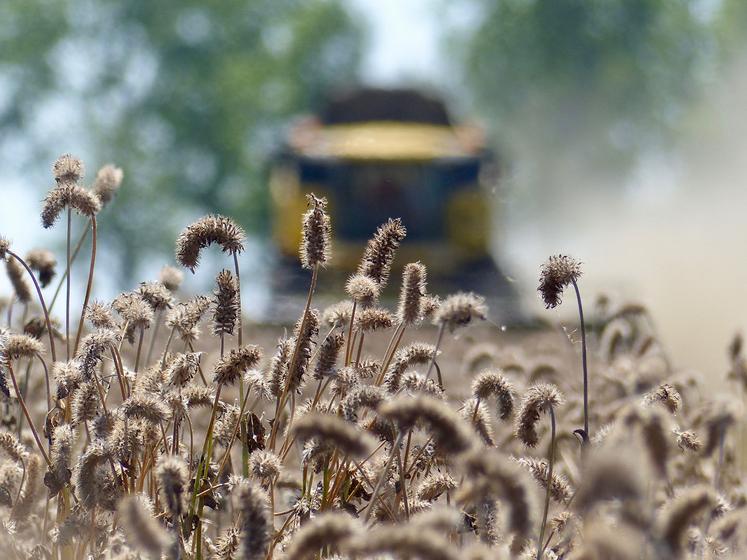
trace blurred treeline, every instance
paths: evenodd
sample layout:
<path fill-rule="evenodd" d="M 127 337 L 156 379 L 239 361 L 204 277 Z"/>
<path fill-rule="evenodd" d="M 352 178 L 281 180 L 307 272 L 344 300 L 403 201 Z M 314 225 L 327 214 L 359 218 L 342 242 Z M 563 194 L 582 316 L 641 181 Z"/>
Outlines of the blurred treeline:
<path fill-rule="evenodd" d="M 332 0 L 2 0 L 0 12 L 0 153 L 20 169 L 43 169 L 62 149 L 81 148 L 91 165 L 112 161 L 125 168 L 125 185 L 102 230 L 110 250 L 119 254 L 123 272 L 135 275 L 145 256 L 171 251 L 175 232 L 196 215 L 209 211 L 228 212 L 250 230 L 261 231 L 268 221 L 264 209 L 267 161 L 291 116 L 315 109 L 328 91 L 359 82 L 367 22 L 359 20 L 346 2 Z M 501 154 L 531 162 L 534 183 L 552 182 L 583 167 L 589 175 L 626 172 L 645 153 L 665 147 L 686 117 L 688 103 L 702 94 L 731 58 L 740 54 L 747 26 L 747 3 L 743 0 L 465 0 L 448 8 L 470 12 L 469 25 L 453 29 L 444 17 L 443 81 L 435 84 L 484 122 Z M 434 1 L 434 11 L 445 7 Z"/>

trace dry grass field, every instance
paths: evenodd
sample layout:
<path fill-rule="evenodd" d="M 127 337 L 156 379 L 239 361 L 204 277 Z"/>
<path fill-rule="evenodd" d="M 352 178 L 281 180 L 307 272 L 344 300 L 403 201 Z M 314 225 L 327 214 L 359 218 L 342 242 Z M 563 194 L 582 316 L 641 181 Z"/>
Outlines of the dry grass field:
<path fill-rule="evenodd" d="M 298 219 L 303 232 L 299 264 L 309 276 L 309 295 L 290 328 L 255 325 L 241 314 L 241 276 L 251 264 L 242 261 L 245 233 L 227 216 L 207 216 L 186 227 L 176 241 L 177 268 L 165 267 L 158 280 L 149 280 L 105 303 L 92 298 L 96 269 L 97 213 L 112 200 L 123 176 L 115 166 L 102 167 L 90 186 L 84 186 L 82 162 L 65 154 L 53 166 L 55 185 L 40 208 L 43 227 L 67 228 L 67 251 L 61 256 L 42 249 L 22 256 L 14 251 L 13 232 L 0 239 L 0 253 L 14 290 L 4 301 L 0 333 L 2 412 L 0 419 L 0 541 L 6 559 L 148 558 L 287 560 L 332 558 L 483 559 L 519 558 L 596 560 L 742 558 L 747 550 L 747 493 L 741 481 L 742 397 L 747 371 L 740 338 L 730 343 L 729 395 L 715 394 L 711 383 L 673 365 L 643 306 L 605 301 L 586 322 L 519 333 L 490 324 L 483 298 L 474 293 L 430 294 L 423 264 L 406 263 L 401 279 L 389 274 L 399 246 L 407 242 L 406 225 L 393 218 L 375 231 L 337 303 L 317 310 L 314 297 L 332 248 L 325 200 L 310 196 L 308 211 Z M 582 309 L 583 271 L 574 258 L 555 255 L 537 267 L 549 325 L 558 305 Z M 185 294 L 180 287 L 183 275 L 199 268 L 202 251 L 221 251 L 226 261 L 210 294 Z M 72 259 L 89 262 L 86 278 L 69 278 Z M 72 222 L 87 224 L 80 242 L 69 235 Z M 71 309 L 71 292 L 83 293 L 83 309 Z M 380 304 L 385 294 L 399 298 L 390 310 Z"/>

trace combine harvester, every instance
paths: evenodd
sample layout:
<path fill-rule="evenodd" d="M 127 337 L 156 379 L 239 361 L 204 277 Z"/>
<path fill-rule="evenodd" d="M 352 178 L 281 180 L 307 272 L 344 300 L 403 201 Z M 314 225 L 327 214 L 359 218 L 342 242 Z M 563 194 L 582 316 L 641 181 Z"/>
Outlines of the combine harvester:
<path fill-rule="evenodd" d="M 407 238 L 398 252 L 393 276 L 408 262 L 419 260 L 428 267 L 429 291 L 441 295 L 458 290 L 472 290 L 487 296 L 496 320 L 513 323 L 520 318 L 516 297 L 489 250 L 495 238 L 496 206 L 493 196 L 498 179 L 497 166 L 491 153 L 486 149 L 482 130 L 474 126 L 454 125 L 443 102 L 413 90 L 359 89 L 330 100 L 318 115 L 304 119 L 292 128 L 280 153 L 274 160 L 270 178 L 273 237 L 280 256 L 273 288 L 280 302 L 306 289 L 308 277 L 298 273 L 299 217 L 307 209 L 306 194 L 312 192 L 328 199 L 333 228 L 333 259 L 322 284 L 337 289 L 357 266 L 366 242 L 379 225 L 391 217 L 400 217 L 408 230 Z M 396 296 L 396 290 L 388 290 L 390 296 Z"/>

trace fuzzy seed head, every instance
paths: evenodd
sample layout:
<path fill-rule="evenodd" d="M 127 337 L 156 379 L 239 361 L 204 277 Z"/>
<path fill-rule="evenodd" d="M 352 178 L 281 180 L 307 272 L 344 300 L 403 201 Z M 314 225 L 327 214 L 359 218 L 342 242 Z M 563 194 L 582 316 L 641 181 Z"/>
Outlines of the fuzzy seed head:
<path fill-rule="evenodd" d="M 533 477 L 542 488 L 546 489 L 548 484 L 549 464 L 547 460 L 543 459 L 539 460 L 531 457 L 522 457 L 516 460 L 521 466 L 528 470 Z M 552 499 L 561 504 L 567 504 L 573 495 L 573 491 L 568 482 L 563 476 L 554 471 L 552 475 L 552 479 L 550 487 L 550 494 Z"/>
<path fill-rule="evenodd" d="M 143 300 L 150 306 L 153 311 L 157 311 L 171 308 L 173 299 L 171 294 L 167 288 L 160 282 L 142 282 L 138 289 L 138 293 Z"/>
<path fill-rule="evenodd" d="M 188 469 L 186 464 L 183 459 L 174 455 L 164 455 L 159 458 L 157 466 L 156 473 L 159 482 L 161 497 L 169 513 L 177 520 L 184 510 L 186 498 L 185 490 L 188 479 Z"/>
<path fill-rule="evenodd" d="M 562 300 L 562 294 L 565 287 L 572 283 L 577 282 L 581 275 L 581 263 L 569 256 L 563 255 L 556 255 L 550 257 L 541 267 L 538 290 L 547 308 L 553 308 L 559 305 Z"/>
<path fill-rule="evenodd" d="M 43 202 L 42 213 L 42 224 L 45 229 L 52 227 L 57 220 L 60 214 L 66 207 L 76 211 L 76 213 L 88 218 L 92 218 L 101 210 L 101 203 L 93 194 L 76 184 L 72 183 L 62 183 L 51 189 L 46 196 Z"/>
<path fill-rule="evenodd" d="M 293 425 L 293 431 L 299 441 L 315 440 L 322 445 L 338 449 L 340 453 L 348 455 L 353 458 L 362 458 L 367 456 L 374 447 L 372 439 L 369 435 L 359 430 L 352 424 L 334 415 L 314 412 L 301 416 Z"/>
<path fill-rule="evenodd" d="M 7 238 L 0 236 L 0 260 L 4 260 L 7 256 L 7 252 L 10 248 L 10 242 Z"/>
<path fill-rule="evenodd" d="M 502 420 L 506 420 L 510 418 L 513 412 L 514 406 L 514 396 L 515 390 L 512 384 L 499 371 L 491 370 L 484 370 L 473 380 L 472 387 L 473 396 L 481 400 L 485 400 L 491 396 L 496 396 L 499 410 L 499 416 Z"/>
<path fill-rule="evenodd" d="M 324 311 L 322 317 L 322 321 L 331 328 L 336 327 L 344 327 L 349 323 L 352 312 L 352 302 L 345 300 L 329 306 Z"/>
<path fill-rule="evenodd" d="M 539 437 L 536 430 L 536 425 L 540 418 L 541 414 L 548 411 L 550 407 L 556 408 L 564 402 L 564 398 L 562 394 L 555 386 L 547 384 L 542 384 L 531 387 L 525 394 L 522 404 L 517 416 L 515 432 L 517 437 L 528 447 L 535 447 L 539 441 Z"/>
<path fill-rule="evenodd" d="M 176 261 L 193 272 L 199 263 L 199 259 L 201 250 L 213 244 L 219 245 L 223 252 L 233 255 L 243 252 L 244 248 L 245 234 L 242 228 L 229 218 L 218 215 L 208 215 L 187 227 L 179 235 L 176 245 Z"/>
<path fill-rule="evenodd" d="M 44 249 L 32 249 L 26 256 L 26 262 L 31 269 L 36 271 L 38 275 L 38 279 L 41 287 L 46 287 L 51 281 L 55 275 L 56 271 L 57 261 L 54 255 L 51 251 Z M 0 255 L 3 252 L 0 246 Z"/>
<path fill-rule="evenodd" d="M 382 288 L 386 285 L 397 248 L 405 237 L 407 232 L 400 219 L 398 218 L 389 220 L 378 228 L 373 237 L 368 243 L 361 262 L 356 273 L 371 277 Z"/>
<path fill-rule="evenodd" d="M 215 372 L 213 382 L 217 384 L 233 384 L 247 371 L 257 365 L 261 358 L 261 350 L 258 346 L 248 345 L 238 349 L 234 349 L 215 366 Z"/>
<path fill-rule="evenodd" d="M 326 198 L 318 198 L 312 194 L 307 194 L 309 208 L 303 217 L 302 234 L 302 239 L 300 247 L 300 255 L 302 266 L 307 269 L 311 269 L 317 266 L 325 266 L 331 257 L 331 225 L 330 218 L 326 211 L 327 203 Z"/>
<path fill-rule="evenodd" d="M 32 358 L 38 355 L 44 354 L 44 346 L 40 341 L 33 337 L 23 334 L 11 334 L 4 340 L 4 344 L 0 348 L 0 353 L 3 359 L 12 361 L 24 358 Z"/>
<path fill-rule="evenodd" d="M 159 281 L 169 290 L 173 292 L 178 290 L 183 281 L 184 275 L 182 271 L 174 267 L 166 265 L 161 270 L 159 276 Z"/>
<path fill-rule="evenodd" d="M 337 362 L 344 343 L 344 336 L 342 332 L 337 332 L 330 335 L 323 341 L 319 351 L 317 362 L 314 369 L 314 378 L 318 380 L 335 375 Z"/>
<path fill-rule="evenodd" d="M 277 455 L 269 451 L 259 449 L 253 452 L 249 458 L 249 468 L 251 473 L 257 478 L 264 483 L 268 483 L 279 475 L 282 467 L 280 459 Z"/>
<path fill-rule="evenodd" d="M 84 171 L 84 166 L 82 161 L 78 158 L 70 154 L 63 154 L 57 158 L 52 167 L 53 176 L 57 182 L 73 183 L 78 181 L 83 177 Z"/>
<path fill-rule="evenodd" d="M 273 532 L 269 509 L 267 503 L 268 499 L 266 494 L 261 488 L 251 481 L 241 485 L 237 493 L 238 501 L 242 512 L 241 537 L 239 556 L 242 560 L 260 560 L 265 558 L 269 542 Z"/>
<path fill-rule="evenodd" d="M 157 396 L 145 393 L 136 393 L 131 396 L 122 403 L 119 409 L 122 415 L 129 419 L 141 419 L 154 425 L 158 425 L 168 419 L 170 412 L 163 400 Z"/>
<path fill-rule="evenodd" d="M 171 386 L 182 387 L 187 385 L 196 374 L 200 365 L 201 351 L 194 353 L 188 353 L 180 354 L 170 361 L 166 370 L 166 378 Z"/>
<path fill-rule="evenodd" d="M 171 540 L 163 528 L 154 518 L 153 507 L 147 496 L 143 495 L 130 495 L 122 499 L 118 506 L 121 521 L 126 530 L 127 538 L 132 540 L 136 547 L 152 557 L 159 558 L 165 549 L 171 544 Z"/>
<path fill-rule="evenodd" d="M 216 278 L 216 288 L 214 292 L 213 307 L 213 332 L 215 336 L 228 335 L 232 335 L 240 314 L 239 303 L 239 286 L 231 272 L 227 270 L 222 270 Z"/>
<path fill-rule="evenodd" d="M 443 402 L 434 398 L 423 395 L 410 396 L 401 395 L 381 405 L 379 409 L 381 416 L 394 422 L 398 425 L 400 433 L 414 428 L 418 422 L 423 422 L 439 447 L 446 453 L 458 455 L 470 449 L 476 442 L 469 427 L 462 418 Z"/>
<path fill-rule="evenodd" d="M 7 276 L 13 289 L 15 295 L 19 302 L 27 304 L 31 301 L 32 297 L 31 289 L 24 276 L 25 275 L 25 271 L 15 258 L 9 257 L 5 260 Z"/>
<path fill-rule="evenodd" d="M 465 326 L 475 319 L 483 320 L 487 318 L 487 309 L 484 298 L 473 293 L 466 293 L 460 292 L 446 298 L 440 305 L 438 309 L 434 314 L 432 320 L 433 324 L 438 326 L 445 325 L 452 332 L 459 327 Z"/>
<path fill-rule="evenodd" d="M 362 309 L 356 314 L 355 321 L 356 328 L 362 332 L 370 332 L 389 329 L 393 326 L 394 321 L 392 316 L 386 309 L 378 307 L 371 307 Z"/>
<path fill-rule="evenodd" d="M 123 170 L 111 164 L 107 164 L 98 170 L 91 192 L 98 198 L 102 206 L 106 205 L 111 201 L 121 185 L 123 178 Z"/>
<path fill-rule="evenodd" d="M 404 268 L 403 273 L 403 277 L 397 314 L 398 321 L 404 324 L 412 324 L 418 321 L 422 314 L 422 301 L 423 297 L 426 293 L 426 267 L 420 262 L 408 263 Z"/>
<path fill-rule="evenodd" d="M 354 274 L 347 280 L 345 288 L 348 295 L 360 306 L 365 308 L 375 304 L 378 300 L 380 292 L 380 287 L 378 283 L 370 277 L 363 274 Z"/>

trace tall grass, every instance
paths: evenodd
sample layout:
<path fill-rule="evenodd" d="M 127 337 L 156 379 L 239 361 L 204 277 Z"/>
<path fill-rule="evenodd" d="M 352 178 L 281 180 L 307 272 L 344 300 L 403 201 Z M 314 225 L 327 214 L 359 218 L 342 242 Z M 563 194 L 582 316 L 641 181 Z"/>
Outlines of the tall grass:
<path fill-rule="evenodd" d="M 174 266 L 109 302 L 94 301 L 97 221 L 123 181 L 120 169 L 104 166 L 89 189 L 83 183 L 83 163 L 66 154 L 53 165 L 55 184 L 42 205 L 42 224 L 51 228 L 60 216 L 67 217 L 64 270 L 55 276 L 57 259 L 48 251 L 36 250 L 21 258 L 11 241 L 0 237 L 0 251 L 12 285 L 0 334 L 2 417 L 0 421 L 0 540 L 6 558 L 204 558 L 269 560 L 273 558 L 586 558 L 743 558 L 747 547 L 747 499 L 736 460 L 741 411 L 732 398 L 719 399 L 697 376 L 671 365 L 641 306 L 609 305 L 591 319 L 594 329 L 587 339 L 578 288 L 579 266 L 569 257 L 552 258 L 542 267 L 540 291 L 547 306 L 557 306 L 564 286 L 575 286 L 583 334 L 581 347 L 552 331 L 507 344 L 497 328 L 474 327 L 489 315 L 484 299 L 472 293 L 446 294 L 443 300 L 427 291 L 425 265 L 405 263 L 399 294 L 387 285 L 406 226 L 390 219 L 375 232 L 338 302 L 319 313 L 314 302 L 333 250 L 326 201 L 311 194 L 301 227 L 300 265 L 309 272 L 308 292 L 294 329 L 268 349 L 253 343 L 241 307 L 242 282 L 252 281 L 243 255 L 245 232 L 227 216 L 207 216 L 186 227 L 177 240 L 176 260 L 184 269 L 216 278 L 212 294 L 190 296 L 181 292 L 182 272 Z M 746 369 L 740 343 L 731 345 L 731 378 L 744 383 Z M 212 272 L 199 267 L 203 250 L 222 250 L 227 266 Z M 91 250 L 86 278 L 73 278 L 70 272 L 90 235 Z M 464 327 L 482 335 L 480 345 L 446 336 Z M 64 284 L 64 324 L 54 313 L 54 303 Z M 82 309 L 70 309 L 73 290 L 84 295 Z M 73 238 L 73 214 L 82 218 L 83 234 Z M 572 373 L 581 353 L 584 383 Z M 581 442 L 572 434 L 582 422 Z M 383 304 L 398 298 L 394 312 Z"/>

